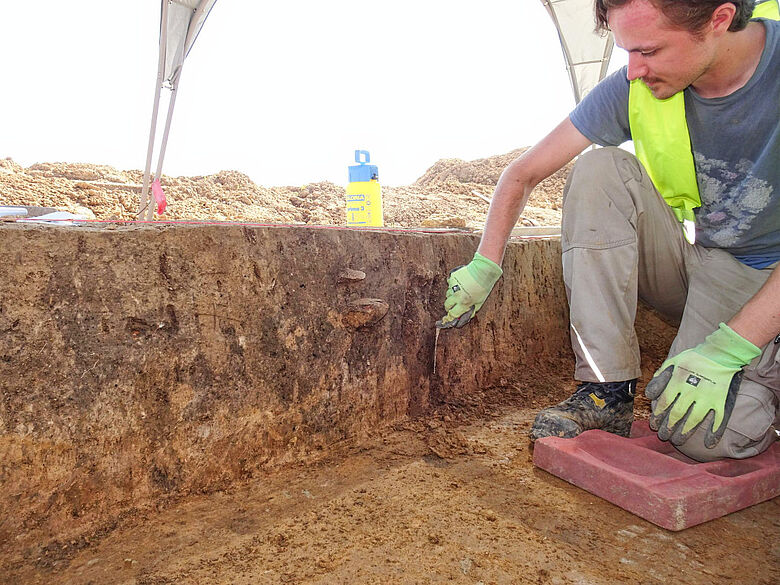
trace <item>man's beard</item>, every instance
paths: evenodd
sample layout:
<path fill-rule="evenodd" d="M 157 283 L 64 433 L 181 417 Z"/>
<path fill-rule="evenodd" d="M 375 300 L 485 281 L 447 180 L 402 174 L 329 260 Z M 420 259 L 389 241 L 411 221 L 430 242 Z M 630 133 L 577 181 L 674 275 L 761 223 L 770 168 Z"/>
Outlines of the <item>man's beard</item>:
<path fill-rule="evenodd" d="M 677 93 L 683 89 L 675 89 L 657 78 L 653 78 L 647 79 L 643 78 L 642 80 L 656 99 L 666 99 Z"/>

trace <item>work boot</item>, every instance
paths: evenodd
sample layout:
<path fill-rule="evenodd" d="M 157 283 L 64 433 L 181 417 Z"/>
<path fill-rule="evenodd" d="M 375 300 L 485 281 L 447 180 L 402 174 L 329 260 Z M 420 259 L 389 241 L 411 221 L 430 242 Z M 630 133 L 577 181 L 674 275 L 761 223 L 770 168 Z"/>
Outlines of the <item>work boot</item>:
<path fill-rule="evenodd" d="M 589 382 L 580 385 L 571 397 L 556 405 L 542 410 L 538 413 L 531 428 L 530 437 L 532 441 L 543 437 L 552 436 L 572 438 L 587 430 L 599 429 L 625 437 L 629 436 L 633 418 L 633 403 L 637 379 L 627 381 L 599 383 Z"/>

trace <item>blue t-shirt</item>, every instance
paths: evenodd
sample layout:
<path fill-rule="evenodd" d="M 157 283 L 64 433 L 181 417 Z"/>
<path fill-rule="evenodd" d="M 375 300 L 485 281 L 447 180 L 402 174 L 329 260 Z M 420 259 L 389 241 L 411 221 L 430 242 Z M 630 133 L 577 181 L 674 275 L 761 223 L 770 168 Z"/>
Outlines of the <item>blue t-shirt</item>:
<path fill-rule="evenodd" d="M 727 96 L 709 99 L 702 98 L 690 87 L 684 90 L 685 107 L 702 205 L 695 210 L 698 243 L 705 247 L 715 247 L 727 250 L 744 263 L 755 268 L 763 268 L 780 260 L 780 22 L 760 19 L 766 28 L 766 43 L 758 67 L 746 85 Z M 629 84 L 625 67 L 604 79 L 585 97 L 570 115 L 571 122 L 587 138 L 601 146 L 616 146 L 631 139 L 628 110 Z"/>

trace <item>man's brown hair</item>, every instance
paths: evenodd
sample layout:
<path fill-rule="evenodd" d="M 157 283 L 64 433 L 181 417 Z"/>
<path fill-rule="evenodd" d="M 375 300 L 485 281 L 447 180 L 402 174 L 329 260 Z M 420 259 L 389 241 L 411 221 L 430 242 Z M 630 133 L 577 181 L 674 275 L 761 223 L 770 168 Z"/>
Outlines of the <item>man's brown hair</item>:
<path fill-rule="evenodd" d="M 657 9 L 661 11 L 672 25 L 678 28 L 695 33 L 701 32 L 717 7 L 725 3 L 732 3 L 736 8 L 736 12 L 733 20 L 728 30 L 734 32 L 744 29 L 751 17 L 755 4 L 755 0 L 691 0 L 649 0 Z M 635 0 L 595 0 L 596 30 L 602 32 L 609 30 L 608 21 L 608 14 L 609 10 L 629 4 Z"/>

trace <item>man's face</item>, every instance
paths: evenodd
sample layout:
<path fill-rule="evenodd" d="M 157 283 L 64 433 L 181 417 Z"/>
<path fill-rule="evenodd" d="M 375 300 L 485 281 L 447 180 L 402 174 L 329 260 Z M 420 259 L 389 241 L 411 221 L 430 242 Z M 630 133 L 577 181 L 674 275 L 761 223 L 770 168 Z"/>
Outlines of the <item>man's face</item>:
<path fill-rule="evenodd" d="M 713 47 L 706 33 L 700 38 L 687 31 L 673 28 L 660 11 L 647 0 L 635 0 L 627 4 L 609 11 L 608 20 L 618 46 L 628 51 L 629 57 L 627 76 L 629 80 L 642 79 L 656 98 L 665 99 L 695 83 L 710 67 L 714 59 Z"/>

